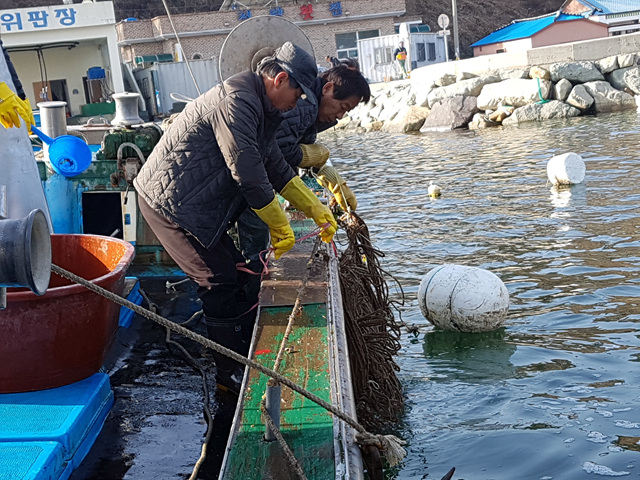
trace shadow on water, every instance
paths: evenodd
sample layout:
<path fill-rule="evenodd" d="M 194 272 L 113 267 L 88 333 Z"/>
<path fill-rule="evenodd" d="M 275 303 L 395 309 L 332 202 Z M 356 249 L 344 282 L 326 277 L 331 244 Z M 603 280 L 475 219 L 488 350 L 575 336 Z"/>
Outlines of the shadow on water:
<path fill-rule="evenodd" d="M 488 382 L 516 377 L 516 367 L 510 362 L 510 358 L 515 352 L 517 347 L 506 340 L 506 330 L 502 328 L 491 332 L 472 333 L 432 330 L 424 335 L 424 355 L 434 372 L 430 378 L 434 381 L 445 381 L 464 380 L 480 382 Z"/>

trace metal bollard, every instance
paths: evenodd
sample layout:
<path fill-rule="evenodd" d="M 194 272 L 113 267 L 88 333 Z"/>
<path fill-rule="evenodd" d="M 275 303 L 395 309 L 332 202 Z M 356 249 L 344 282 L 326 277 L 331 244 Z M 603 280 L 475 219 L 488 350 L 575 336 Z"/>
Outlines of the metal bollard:
<path fill-rule="evenodd" d="M 47 101 L 36 104 L 40 110 L 41 120 L 41 129 L 43 133 L 54 139 L 59 136 L 67 135 L 66 110 L 67 103 L 63 101 Z"/>
<path fill-rule="evenodd" d="M 265 398 L 266 409 L 269 414 L 278 428 L 280 427 L 281 386 L 275 380 L 271 378 L 267 383 Z M 270 442 L 276 440 L 275 432 L 272 431 L 267 424 L 265 431 L 265 440 Z"/>

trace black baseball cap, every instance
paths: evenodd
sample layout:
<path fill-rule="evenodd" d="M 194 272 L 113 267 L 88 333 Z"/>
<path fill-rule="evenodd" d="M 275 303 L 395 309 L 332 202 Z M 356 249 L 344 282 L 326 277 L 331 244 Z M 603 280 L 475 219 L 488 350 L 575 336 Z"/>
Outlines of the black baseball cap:
<path fill-rule="evenodd" d="M 317 99 L 312 89 L 317 75 L 317 66 L 314 57 L 304 49 L 295 45 L 290 42 L 286 42 L 275 51 L 274 58 L 281 68 L 299 84 L 308 101 L 315 105 L 317 104 Z"/>

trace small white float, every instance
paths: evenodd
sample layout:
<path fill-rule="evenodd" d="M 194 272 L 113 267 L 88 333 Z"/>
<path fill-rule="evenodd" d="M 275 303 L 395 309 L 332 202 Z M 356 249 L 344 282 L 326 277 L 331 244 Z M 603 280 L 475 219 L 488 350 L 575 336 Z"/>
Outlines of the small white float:
<path fill-rule="evenodd" d="M 582 183 L 585 177 L 586 169 L 585 164 L 581 156 L 573 152 L 569 152 L 564 154 L 555 156 L 550 159 L 547 164 L 547 175 L 550 182 L 554 185 L 569 185 Z"/>
<path fill-rule="evenodd" d="M 419 303 L 422 314 L 435 326 L 440 329 L 470 332 L 490 331 L 502 326 L 505 321 L 509 306 L 509 294 L 503 282 L 493 273 L 477 267 L 472 267 L 450 264 L 446 264 L 430 270 L 421 281 L 418 294 Z"/>
<path fill-rule="evenodd" d="M 441 187 L 433 183 L 433 181 L 430 181 L 428 187 L 428 195 L 432 197 L 439 197 L 441 194 Z"/>

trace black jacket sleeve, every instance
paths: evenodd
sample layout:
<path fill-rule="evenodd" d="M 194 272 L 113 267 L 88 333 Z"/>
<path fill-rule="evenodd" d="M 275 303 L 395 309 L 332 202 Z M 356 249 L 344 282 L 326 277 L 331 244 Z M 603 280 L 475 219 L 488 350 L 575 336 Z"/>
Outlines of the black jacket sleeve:
<path fill-rule="evenodd" d="M 19 79 L 16 71 L 11 61 L 9 54 L 3 44 L 0 38 L 0 46 L 4 55 L 8 69 L 15 87 L 17 96 L 25 101 L 26 97 L 22 84 Z"/>

